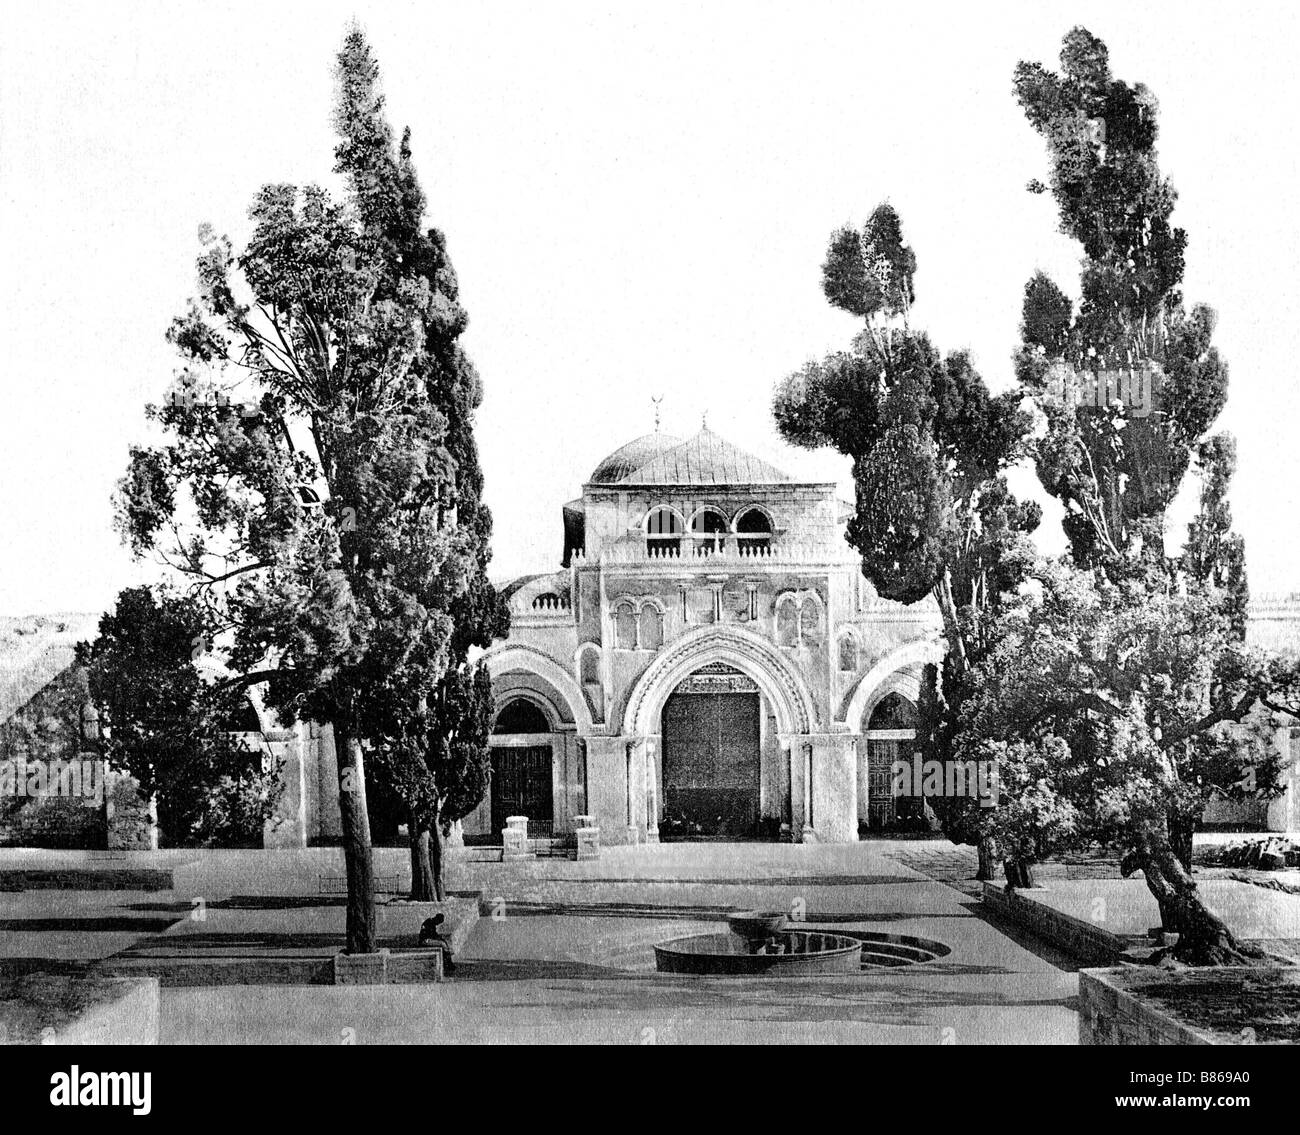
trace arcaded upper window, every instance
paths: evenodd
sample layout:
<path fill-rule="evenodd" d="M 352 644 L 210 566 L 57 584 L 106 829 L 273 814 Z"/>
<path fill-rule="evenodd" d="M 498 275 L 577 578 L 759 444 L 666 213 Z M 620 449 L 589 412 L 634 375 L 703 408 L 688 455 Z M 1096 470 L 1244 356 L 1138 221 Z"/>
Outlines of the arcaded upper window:
<path fill-rule="evenodd" d="M 617 649 L 631 650 L 635 649 L 637 644 L 637 617 L 635 607 L 630 603 L 625 602 L 617 605 L 615 609 L 615 631 L 616 645 Z"/>
<path fill-rule="evenodd" d="M 710 508 L 700 510 L 691 520 L 691 531 L 694 547 L 697 554 L 713 554 L 724 550 L 729 527 L 726 517 L 720 510 Z"/>
<path fill-rule="evenodd" d="M 751 507 L 742 512 L 737 518 L 735 527 L 738 547 L 741 553 L 760 554 L 769 550 L 772 536 L 772 524 L 767 514 L 760 509 Z"/>
<path fill-rule="evenodd" d="M 681 541 L 684 533 L 682 519 L 672 508 L 660 507 L 651 511 L 646 520 L 645 531 L 648 552 L 652 555 L 665 556 L 679 556 L 681 551 Z"/>
<path fill-rule="evenodd" d="M 799 644 L 799 605 L 792 597 L 785 597 L 779 603 L 777 609 L 777 639 L 780 646 L 790 648 L 796 648 Z"/>
<path fill-rule="evenodd" d="M 656 650 L 663 644 L 663 616 L 659 609 L 652 604 L 648 603 L 641 608 L 638 619 L 638 648 L 644 650 Z"/>

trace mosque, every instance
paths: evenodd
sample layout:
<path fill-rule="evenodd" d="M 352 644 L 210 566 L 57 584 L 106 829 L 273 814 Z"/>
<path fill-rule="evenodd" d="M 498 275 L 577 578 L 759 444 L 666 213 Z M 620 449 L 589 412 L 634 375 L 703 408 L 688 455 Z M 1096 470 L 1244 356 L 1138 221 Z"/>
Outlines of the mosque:
<path fill-rule="evenodd" d="M 890 765 L 910 752 L 922 666 L 941 656 L 939 614 L 929 602 L 906 607 L 876 596 L 844 534 L 854 506 L 837 499 L 835 484 L 800 481 L 704 428 L 687 441 L 658 431 L 628 442 L 600 462 L 563 512 L 564 547 L 559 571 L 521 577 L 508 585 L 511 633 L 485 653 L 497 701 L 490 795 L 463 824 L 465 839 L 498 837 L 508 815 L 527 815 L 530 836 L 572 833 L 576 817 L 592 817 L 605 844 L 690 838 L 849 842 L 867 827 L 887 827 L 899 820 L 890 788 Z"/>
<path fill-rule="evenodd" d="M 657 430 L 621 446 L 595 466 L 577 498 L 562 506 L 563 546 L 558 568 L 505 584 L 511 615 L 509 635 L 481 654 L 492 675 L 495 703 L 490 789 L 478 808 L 453 829 L 453 843 L 504 845 L 504 832 L 525 817 L 533 845 L 573 845 L 578 830 L 597 828 L 600 845 L 685 840 L 854 841 L 865 835 L 926 826 L 924 798 L 895 794 L 893 767 L 914 756 L 917 700 L 924 666 L 943 657 L 942 621 L 931 599 L 907 607 L 876 595 L 844 535 L 855 506 L 838 498 L 834 483 L 800 481 L 705 428 L 686 441 Z M 85 675 L 73 663 L 75 641 L 94 635 L 95 615 L 10 621 L 25 665 L 0 674 L 0 758 L 73 757 L 84 748 Z M 331 728 L 307 721 L 282 728 L 254 690 L 229 730 L 280 766 L 283 791 L 261 838 L 267 848 L 337 843 L 341 835 L 336 761 Z M 0 799 L 0 846 L 157 847 L 157 819 L 128 776 L 104 769 L 102 808 L 76 801 Z M 1214 800 L 1204 816 L 1206 825 L 1253 831 L 1300 831 L 1300 726 L 1278 725 L 1273 738 L 1285 755 L 1281 792 L 1270 800 Z M 1300 650 L 1300 596 L 1253 599 L 1247 640 L 1268 650 Z M 370 800 L 376 842 L 402 842 L 398 819 Z"/>

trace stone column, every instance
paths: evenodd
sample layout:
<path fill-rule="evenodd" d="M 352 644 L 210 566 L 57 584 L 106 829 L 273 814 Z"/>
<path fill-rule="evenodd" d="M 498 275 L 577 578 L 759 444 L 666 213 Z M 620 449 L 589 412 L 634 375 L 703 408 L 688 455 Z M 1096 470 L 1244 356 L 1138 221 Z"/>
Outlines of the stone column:
<path fill-rule="evenodd" d="M 788 748 L 790 760 L 791 790 L 792 838 L 799 842 L 856 842 L 858 819 L 858 775 L 855 736 L 850 734 L 795 734 L 782 736 L 782 746 Z"/>
<path fill-rule="evenodd" d="M 790 822 L 790 833 L 792 842 L 803 842 L 806 832 L 810 842 L 815 839 L 810 812 L 811 801 L 807 789 L 810 765 L 808 749 L 811 741 L 806 735 L 783 735 L 778 738 L 783 751 L 783 762 L 789 770 Z"/>
<path fill-rule="evenodd" d="M 264 823 L 263 842 L 265 849 L 307 847 L 307 790 L 302 745 L 297 732 L 291 731 L 266 731 L 262 735 L 269 752 L 264 758 L 264 767 L 273 762 L 279 763 L 281 790 L 275 813 Z"/>
<path fill-rule="evenodd" d="M 601 832 L 601 839 L 603 844 L 616 844 L 629 842 L 629 828 L 627 762 L 629 739 L 621 736 L 590 736 L 586 738 L 587 760 L 587 785 L 589 796 L 587 813 L 593 816 Z"/>
<path fill-rule="evenodd" d="M 813 799 L 816 831 L 821 842 L 843 843 L 856 842 L 858 838 L 858 777 L 856 739 L 853 735 L 825 734 L 817 736 L 813 751 L 814 776 Z"/>
<path fill-rule="evenodd" d="M 869 821 L 869 808 L 870 804 L 869 793 L 869 745 L 865 735 L 855 735 L 856 751 L 857 786 L 857 812 L 859 821 L 865 824 Z"/>
<path fill-rule="evenodd" d="M 585 787 L 579 749 L 579 739 L 574 732 L 567 730 L 556 734 L 559 751 L 557 763 L 557 778 L 560 791 L 556 797 L 555 812 L 555 831 L 557 835 L 572 831 L 577 827 L 576 817 L 586 811 Z"/>
<path fill-rule="evenodd" d="M 662 751 L 661 738 L 657 736 L 647 736 L 643 743 L 644 759 L 643 763 L 645 786 L 645 812 L 646 842 L 655 843 L 659 842 L 658 817 L 660 812 L 661 790 L 661 755 Z"/>
<path fill-rule="evenodd" d="M 655 803 L 654 764 L 658 738 L 637 736 L 623 739 L 628 743 L 627 756 L 627 816 L 626 820 L 627 842 L 636 843 L 649 841 L 651 828 L 649 818 Z M 657 817 L 653 828 L 655 842 L 658 838 Z"/>

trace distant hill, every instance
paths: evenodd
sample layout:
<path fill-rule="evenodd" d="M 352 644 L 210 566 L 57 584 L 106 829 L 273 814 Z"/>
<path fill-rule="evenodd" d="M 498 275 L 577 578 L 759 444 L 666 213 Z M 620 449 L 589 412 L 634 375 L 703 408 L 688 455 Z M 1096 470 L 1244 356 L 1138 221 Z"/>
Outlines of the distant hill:
<path fill-rule="evenodd" d="M 75 646 L 78 641 L 94 639 L 100 616 L 97 612 L 15 617 L 0 616 L 0 723 L 9 718 L 73 662 Z"/>

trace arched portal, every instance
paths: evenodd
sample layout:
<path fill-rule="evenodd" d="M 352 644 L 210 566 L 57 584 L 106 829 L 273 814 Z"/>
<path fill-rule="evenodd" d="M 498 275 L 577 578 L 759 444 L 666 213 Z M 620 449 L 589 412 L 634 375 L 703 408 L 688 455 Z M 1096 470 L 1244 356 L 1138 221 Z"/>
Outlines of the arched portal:
<path fill-rule="evenodd" d="M 762 835 L 763 706 L 758 686 L 739 671 L 721 662 L 704 666 L 680 683 L 668 698 L 662 712 L 662 814 L 658 824 L 659 839 L 747 839 Z"/>
<path fill-rule="evenodd" d="M 661 649 L 631 690 L 622 712 L 622 732 L 635 746 L 643 741 L 646 765 L 643 775 L 647 821 L 659 820 L 658 838 L 775 838 L 791 817 L 791 795 L 804 784 L 802 773 L 792 782 L 790 745 L 821 728 L 813 697 L 802 677 L 772 644 L 755 633 L 729 625 L 693 629 Z M 706 698 L 711 694 L 737 700 L 718 702 L 680 700 Z M 640 804 L 629 802 L 629 815 L 636 814 Z"/>
<path fill-rule="evenodd" d="M 528 818 L 530 835 L 551 836 L 554 828 L 553 768 L 554 752 L 551 720 L 540 701 L 526 695 L 512 696 L 497 712 L 491 740 L 490 815 L 492 836 L 498 837 L 505 828 L 507 817 L 523 815 Z"/>
<path fill-rule="evenodd" d="M 894 771 L 898 761 L 911 762 L 915 745 L 917 713 L 914 702 L 896 689 L 882 696 L 873 708 L 864 729 L 866 756 L 867 793 L 859 795 L 867 801 L 867 826 L 874 831 L 925 827 L 924 803 L 920 796 L 896 796 L 894 792 Z"/>

